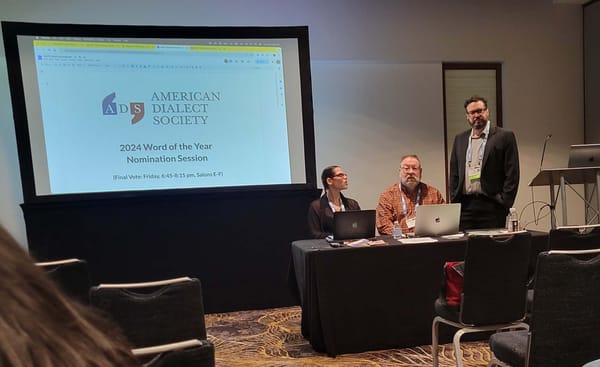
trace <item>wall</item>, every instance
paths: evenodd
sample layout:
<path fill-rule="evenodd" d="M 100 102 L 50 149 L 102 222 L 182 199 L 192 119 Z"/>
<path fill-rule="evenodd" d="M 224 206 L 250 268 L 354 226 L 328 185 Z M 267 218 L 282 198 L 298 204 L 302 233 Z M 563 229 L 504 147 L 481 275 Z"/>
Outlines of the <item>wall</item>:
<path fill-rule="evenodd" d="M 584 44 L 585 50 L 584 54 L 585 76 L 585 131 L 586 143 L 600 143 L 600 112 L 596 102 L 600 97 L 600 72 L 597 66 L 600 61 L 600 48 L 597 46 L 600 40 L 600 1 L 594 1 L 584 7 Z"/>
<path fill-rule="evenodd" d="M 194 0 L 165 1 L 155 0 L 104 1 L 82 0 L 3 0 L 0 4 L 1 20 L 82 23 L 192 25 L 308 25 L 310 30 L 317 156 L 317 169 L 332 163 L 341 163 L 351 175 L 348 195 L 357 199 L 363 208 L 374 208 L 380 192 L 397 179 L 398 159 L 403 154 L 415 152 L 422 156 L 425 180 L 445 191 L 443 140 L 443 104 L 441 73 L 441 62 L 490 61 L 503 62 L 504 112 L 505 127 L 515 131 L 520 146 L 522 177 L 516 207 L 525 210 L 522 220 L 528 223 L 533 217 L 533 208 L 526 206 L 533 199 L 528 184 L 539 169 L 541 149 L 546 134 L 554 134 L 546 153 L 544 168 L 565 166 L 569 144 L 583 143 L 582 11 L 580 6 L 554 4 L 549 0 L 494 0 L 484 1 L 408 0 L 224 0 L 220 1 Z M 22 200 L 13 125 L 6 74 L 6 60 L 0 52 L 0 201 L 0 221 L 21 243 L 26 244 L 23 216 L 19 206 Z M 569 222 L 577 222 L 580 206 L 570 201 Z M 533 191 L 535 200 L 548 201 L 548 189 L 537 188 Z M 531 228 L 549 229 L 548 219 Z"/>
<path fill-rule="evenodd" d="M 585 143 L 600 143 L 600 110 L 597 102 L 600 97 L 600 73 L 598 67 L 600 60 L 600 49 L 598 46 L 600 39 L 600 1 L 595 0 L 584 7 L 584 19 L 583 17 L 584 28 L 583 32 L 584 42 L 585 106 L 584 131 Z M 600 223 L 600 216 L 597 215 L 599 207 L 598 196 L 598 188 L 594 188 L 595 185 L 589 184 L 587 186 L 586 196 L 589 200 L 593 209 L 589 209 L 586 217 L 590 223 Z"/>

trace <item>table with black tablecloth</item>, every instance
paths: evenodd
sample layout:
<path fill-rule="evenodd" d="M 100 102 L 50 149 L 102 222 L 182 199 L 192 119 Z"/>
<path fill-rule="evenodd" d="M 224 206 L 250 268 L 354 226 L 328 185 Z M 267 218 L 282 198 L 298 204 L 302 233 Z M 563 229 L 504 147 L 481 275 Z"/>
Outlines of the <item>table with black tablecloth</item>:
<path fill-rule="evenodd" d="M 349 247 L 333 248 L 326 240 L 301 240 L 292 243 L 292 266 L 291 273 L 295 278 L 302 308 L 302 333 L 310 342 L 315 351 L 325 352 L 331 356 L 347 353 L 431 344 L 431 323 L 434 316 L 433 302 L 439 295 L 442 282 L 442 270 L 445 262 L 463 260 L 467 241 L 466 237 L 458 239 L 439 239 L 435 243 L 402 244 L 390 237 L 382 236 L 387 245 L 363 247 Z M 531 274 L 538 253 L 547 248 L 547 233 L 532 231 L 531 264 Z M 450 336 L 449 329 L 442 336 L 442 341 Z M 498 264 L 498 271 L 502 271 L 502 264 Z"/>

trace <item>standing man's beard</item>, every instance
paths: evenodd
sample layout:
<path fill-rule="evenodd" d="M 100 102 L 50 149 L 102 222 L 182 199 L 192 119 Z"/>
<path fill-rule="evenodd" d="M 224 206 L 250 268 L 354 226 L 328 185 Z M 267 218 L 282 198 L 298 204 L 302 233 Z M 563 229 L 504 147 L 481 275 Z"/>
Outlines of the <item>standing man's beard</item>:
<path fill-rule="evenodd" d="M 485 126 L 487 122 L 488 121 L 484 121 L 483 118 L 478 118 L 477 120 L 473 121 L 473 123 L 472 127 L 477 130 L 481 130 L 486 127 Z"/>

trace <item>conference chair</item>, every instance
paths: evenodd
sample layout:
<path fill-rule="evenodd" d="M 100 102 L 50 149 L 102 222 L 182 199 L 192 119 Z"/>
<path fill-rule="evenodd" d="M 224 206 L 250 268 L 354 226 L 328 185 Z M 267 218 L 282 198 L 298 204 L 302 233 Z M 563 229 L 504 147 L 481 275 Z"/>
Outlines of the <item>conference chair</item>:
<path fill-rule="evenodd" d="M 600 248 L 600 225 L 585 225 L 583 226 L 579 226 L 559 227 L 559 228 L 550 230 L 548 237 L 548 250 L 583 250 Z"/>
<path fill-rule="evenodd" d="M 539 367 L 579 367 L 600 357 L 600 306 L 600 249 L 592 250 L 555 250 L 542 253 L 538 256 L 534 298 L 529 331 L 516 331 L 493 334 L 489 342 L 494 357 L 488 366 Z M 589 259 L 582 260 L 582 256 Z"/>
<path fill-rule="evenodd" d="M 43 262 L 37 262 L 36 265 L 43 269 L 58 285 L 66 294 L 79 301 L 85 304 L 89 304 L 89 291 L 91 284 L 88 263 L 84 260 L 74 258 Z"/>
<path fill-rule="evenodd" d="M 141 360 L 149 360 L 144 363 L 144 367 L 214 367 L 215 363 L 214 359 L 214 346 L 207 340 L 192 339 L 184 341 L 153 347 L 133 349 L 132 353 Z"/>
<path fill-rule="evenodd" d="M 469 333 L 514 329 L 528 329 L 528 325 L 524 321 L 526 304 L 528 261 L 531 239 L 530 233 L 525 232 L 500 237 L 496 236 L 472 236 L 468 238 L 465 256 L 463 286 L 460 304 L 456 306 L 449 305 L 443 293 L 435 302 L 434 306 L 436 314 L 432 326 L 432 346 L 433 366 L 438 367 L 438 329 L 440 323 L 448 324 L 458 329 L 454 335 L 453 342 L 458 367 L 463 367 L 460 340 L 464 334 Z"/>
<path fill-rule="evenodd" d="M 152 282 L 121 284 L 101 284 L 91 289 L 90 294 L 91 304 L 104 312 L 119 325 L 123 333 L 134 348 L 132 352 L 139 357 L 141 361 L 153 367 L 178 366 L 183 367 L 187 365 L 214 367 L 214 346 L 207 339 L 204 317 L 204 310 L 201 285 L 198 279 L 184 277 Z"/>
<path fill-rule="evenodd" d="M 583 250 L 600 248 L 600 225 L 584 225 L 580 226 L 576 226 L 560 227 L 556 229 L 551 229 L 548 236 L 548 250 Z M 534 296 L 534 276 L 530 282 L 527 298 L 528 306 L 528 312 L 531 312 L 531 309 Z"/>

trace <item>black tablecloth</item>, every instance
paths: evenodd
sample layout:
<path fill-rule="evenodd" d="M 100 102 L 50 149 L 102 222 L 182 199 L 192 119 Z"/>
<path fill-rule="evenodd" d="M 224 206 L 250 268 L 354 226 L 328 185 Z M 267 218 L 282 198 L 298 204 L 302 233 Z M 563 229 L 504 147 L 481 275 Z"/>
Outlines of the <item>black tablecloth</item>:
<path fill-rule="evenodd" d="M 305 240 L 292 242 L 292 265 L 291 274 L 295 276 L 302 307 L 302 332 L 315 350 L 334 356 L 338 354 L 431 344 L 431 325 L 434 315 L 433 303 L 439 294 L 442 278 L 442 270 L 444 262 L 463 260 L 466 246 L 466 237 L 455 240 L 442 240 L 434 243 L 402 244 L 386 236 L 380 238 L 390 245 L 355 248 L 349 247 L 333 248 L 324 240 Z M 533 232 L 530 264 L 534 265 L 537 254 L 547 248 L 547 233 Z M 441 330 L 442 340 L 449 339 L 450 329 Z M 498 270 L 503 271 L 500 263 Z"/>

